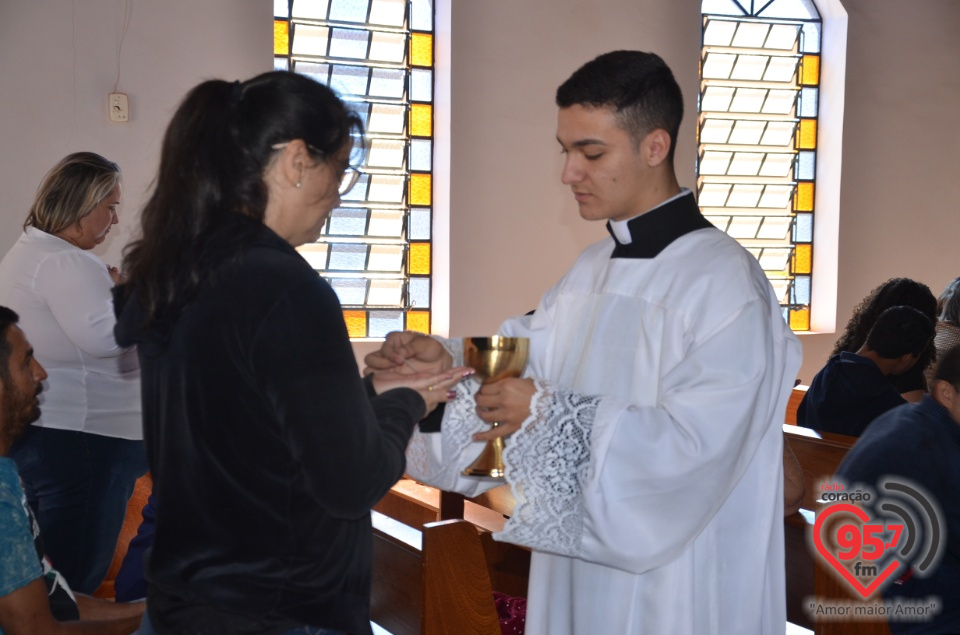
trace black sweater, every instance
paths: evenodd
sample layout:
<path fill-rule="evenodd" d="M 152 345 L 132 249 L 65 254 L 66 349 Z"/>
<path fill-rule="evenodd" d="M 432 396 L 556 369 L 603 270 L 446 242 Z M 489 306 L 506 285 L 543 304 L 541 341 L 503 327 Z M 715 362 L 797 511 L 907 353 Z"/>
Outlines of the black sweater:
<path fill-rule="evenodd" d="M 150 618 L 157 633 L 278 633 L 296 624 L 306 624 L 360 634 L 368 633 L 371 566 L 370 509 L 405 472 L 404 451 L 415 424 L 424 415 L 425 403 L 415 391 L 400 388 L 368 400 L 348 338 L 337 295 L 291 246 L 267 229 L 239 257 L 203 283 L 197 296 L 166 330 L 143 329 L 143 311 L 136 299 L 118 303 L 117 341 L 123 345 L 139 345 L 145 437 L 158 511 L 155 542 L 146 564 Z M 237 217 L 238 234 L 251 221 Z"/>

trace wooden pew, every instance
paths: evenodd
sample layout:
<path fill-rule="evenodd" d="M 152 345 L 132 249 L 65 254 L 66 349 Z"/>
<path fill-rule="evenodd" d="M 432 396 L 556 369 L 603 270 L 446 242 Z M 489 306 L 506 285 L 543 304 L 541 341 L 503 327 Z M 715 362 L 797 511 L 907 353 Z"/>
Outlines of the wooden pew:
<path fill-rule="evenodd" d="M 816 577 L 817 563 L 809 547 L 807 537 L 812 522 L 821 483 L 832 475 L 848 450 L 856 440 L 855 438 L 818 432 L 791 424 L 783 424 L 784 442 L 790 444 L 803 471 L 805 490 L 801 511 L 784 519 L 786 583 L 787 591 L 787 615 L 789 621 L 817 631 L 818 626 L 810 618 L 804 607 L 805 598 L 816 595 Z"/>
<path fill-rule="evenodd" d="M 856 441 L 856 437 L 820 432 L 793 425 L 784 424 L 785 442 L 789 442 L 803 470 L 806 490 L 803 505 L 806 514 L 799 513 L 785 519 L 785 534 L 788 576 L 787 580 L 788 616 L 794 623 L 805 624 L 797 615 L 803 611 L 802 602 L 805 596 L 814 596 L 821 599 L 839 599 L 860 600 L 812 555 L 805 539 L 814 516 L 809 512 L 818 509 L 822 483 L 830 480 L 843 458 Z M 815 635 L 890 635 L 885 619 L 875 621 L 856 621 L 840 622 L 816 621 L 813 626 Z"/>
<path fill-rule="evenodd" d="M 529 566 L 529 552 L 518 547 L 494 542 L 490 536 L 466 520 L 448 520 L 424 524 L 420 530 L 407 526 L 374 511 L 374 573 L 371 600 L 371 615 L 374 622 L 396 635 L 440 635 L 458 633 L 484 635 L 501 635 L 493 594 L 494 588 L 509 593 L 509 584 L 526 586 L 526 576 Z M 487 559 L 487 552 L 494 554 L 492 562 Z M 526 570 L 521 567 L 525 554 Z"/>

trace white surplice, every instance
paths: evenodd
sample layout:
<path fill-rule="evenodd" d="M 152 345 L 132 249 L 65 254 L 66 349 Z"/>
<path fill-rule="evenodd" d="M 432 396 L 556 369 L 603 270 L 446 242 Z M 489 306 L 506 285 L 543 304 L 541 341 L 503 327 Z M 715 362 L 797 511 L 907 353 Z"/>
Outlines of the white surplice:
<path fill-rule="evenodd" d="M 783 635 L 785 627 L 784 553 L 782 507 L 782 424 L 788 396 L 800 363 L 800 344 L 786 325 L 774 294 L 756 260 L 725 233 L 705 225 L 688 193 L 630 227 L 635 239 L 652 241 L 643 231 L 666 232 L 667 238 L 652 238 L 654 255 L 646 258 L 610 237 L 586 249 L 569 272 L 544 296 L 534 314 L 505 321 L 501 334 L 531 338 L 531 354 L 525 375 L 536 380 L 531 416 L 508 441 L 505 456 L 507 479 L 519 504 L 498 539 L 533 548 L 525 632 L 529 635 Z M 473 496 L 498 483 L 459 475 L 483 447 L 469 436 L 488 427 L 474 413 L 476 381 L 458 385 L 458 398 L 447 405 L 440 433 L 416 433 L 408 450 L 408 473 L 418 480 Z M 456 357 L 463 358 L 455 340 L 444 342 Z M 694 223 L 685 229 L 673 227 L 675 217 Z"/>

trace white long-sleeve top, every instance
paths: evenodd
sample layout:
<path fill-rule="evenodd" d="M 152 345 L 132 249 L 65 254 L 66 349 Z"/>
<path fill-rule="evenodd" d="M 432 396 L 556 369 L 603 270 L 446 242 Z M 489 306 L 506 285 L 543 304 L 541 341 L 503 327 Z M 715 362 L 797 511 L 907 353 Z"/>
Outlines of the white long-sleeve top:
<path fill-rule="evenodd" d="M 35 356 L 48 373 L 40 399 L 41 419 L 33 425 L 134 440 L 142 439 L 139 367 L 135 349 L 118 347 L 113 332 L 115 320 L 111 291 L 113 284 L 105 265 L 95 254 L 83 250 L 60 238 L 29 226 L 0 263 L 0 305 L 8 306 L 19 314 L 19 324 L 35 351 Z"/>
<path fill-rule="evenodd" d="M 530 337 L 530 357 L 525 375 L 536 379 L 531 416 L 507 442 L 506 477 L 519 504 L 498 539 L 532 547 L 526 630 L 529 635 L 782 635 L 785 628 L 784 552 L 782 516 L 782 424 L 787 398 L 800 362 L 800 344 L 787 327 L 770 286 L 755 259 L 721 231 L 706 226 L 690 196 L 631 228 L 635 237 L 654 236 L 637 247 L 606 239 L 588 248 L 531 315 L 509 320 L 500 328 L 503 335 Z M 469 436 L 488 427 L 474 415 L 476 381 L 459 384 L 457 399 L 447 404 L 440 433 L 416 433 L 408 450 L 408 474 L 442 488 L 473 496 L 497 483 L 459 475 L 483 447 Z"/>

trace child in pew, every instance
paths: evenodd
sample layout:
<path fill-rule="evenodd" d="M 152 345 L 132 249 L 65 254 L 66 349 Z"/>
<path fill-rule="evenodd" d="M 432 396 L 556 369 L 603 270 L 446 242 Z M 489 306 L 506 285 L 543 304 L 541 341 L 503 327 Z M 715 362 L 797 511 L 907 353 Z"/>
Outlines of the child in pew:
<path fill-rule="evenodd" d="M 911 307 L 899 306 L 888 309 L 881 314 L 867 336 L 865 343 L 855 353 L 842 352 L 832 357 L 827 364 L 814 378 L 797 411 L 797 421 L 799 425 L 813 429 L 858 437 L 878 415 L 907 402 L 887 377 L 902 375 L 912 368 L 929 345 L 933 334 L 933 324 L 923 313 Z"/>

